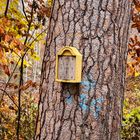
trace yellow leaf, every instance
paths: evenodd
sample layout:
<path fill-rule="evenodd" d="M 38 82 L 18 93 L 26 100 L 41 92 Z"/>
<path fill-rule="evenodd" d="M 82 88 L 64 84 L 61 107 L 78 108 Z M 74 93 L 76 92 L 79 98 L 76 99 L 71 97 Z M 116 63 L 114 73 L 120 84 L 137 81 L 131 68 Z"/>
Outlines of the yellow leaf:
<path fill-rule="evenodd" d="M 40 59 L 40 57 L 35 53 L 31 56 L 34 60 L 39 61 Z"/>
<path fill-rule="evenodd" d="M 140 74 L 140 72 L 135 72 L 135 77 L 139 76 Z"/>
<path fill-rule="evenodd" d="M 27 67 L 31 66 L 28 61 L 24 60 L 23 64 L 25 64 L 23 65 Z"/>

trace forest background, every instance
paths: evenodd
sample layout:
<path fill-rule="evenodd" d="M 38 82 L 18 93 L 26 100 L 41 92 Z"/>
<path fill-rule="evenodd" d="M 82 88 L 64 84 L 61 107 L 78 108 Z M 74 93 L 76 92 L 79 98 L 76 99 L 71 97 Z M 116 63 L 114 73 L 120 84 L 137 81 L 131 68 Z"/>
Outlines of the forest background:
<path fill-rule="evenodd" d="M 38 107 L 39 92 L 39 88 L 41 72 L 41 68 L 42 58 L 46 41 L 46 37 L 50 14 L 51 12 L 52 0 L 10 0 L 4 0 L 0 2 L 0 139 L 5 140 L 13 140 L 17 139 L 24 140 L 31 140 L 34 136 L 36 120 L 36 116 Z M 122 139 L 127 140 L 140 140 L 140 73 L 140 8 L 140 2 L 137 0 L 133 0 L 132 17 L 131 22 L 129 43 L 128 44 L 128 55 L 126 75 L 126 88 L 124 100 L 123 120 L 122 125 Z"/>

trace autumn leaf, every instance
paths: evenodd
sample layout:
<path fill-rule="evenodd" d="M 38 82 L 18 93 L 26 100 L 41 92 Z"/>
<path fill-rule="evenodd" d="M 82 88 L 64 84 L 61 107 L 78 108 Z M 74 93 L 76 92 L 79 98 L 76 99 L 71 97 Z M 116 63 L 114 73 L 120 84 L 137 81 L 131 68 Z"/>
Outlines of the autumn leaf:
<path fill-rule="evenodd" d="M 135 5 L 136 10 L 139 12 L 140 12 L 140 4 L 139 0 L 133 0 L 133 1 Z"/>
<path fill-rule="evenodd" d="M 33 82 L 32 85 L 32 87 L 37 88 L 38 84 L 35 82 Z"/>
<path fill-rule="evenodd" d="M 140 64 L 140 57 L 136 57 L 135 60 L 137 60 Z"/>
<path fill-rule="evenodd" d="M 9 35 L 5 35 L 4 38 L 5 43 L 6 42 L 10 42 L 12 39 L 13 38 Z"/>
<path fill-rule="evenodd" d="M 1 26 L 0 29 L 0 36 L 4 35 L 4 30 Z"/>
<path fill-rule="evenodd" d="M 11 64 L 14 64 L 14 61 L 10 61 Z"/>
<path fill-rule="evenodd" d="M 17 74 L 15 74 L 14 77 L 15 80 L 17 78 Z"/>
<path fill-rule="evenodd" d="M 10 76 L 10 72 L 8 66 L 7 65 L 3 65 L 3 68 L 6 75 Z"/>
<path fill-rule="evenodd" d="M 136 28 L 137 26 L 137 24 L 133 24 L 132 23 L 131 28 Z"/>
<path fill-rule="evenodd" d="M 134 76 L 136 77 L 140 75 L 140 72 L 135 72 L 135 75 Z"/>
<path fill-rule="evenodd" d="M 0 48 L 0 59 L 4 58 L 3 57 L 3 52 L 1 46 Z"/>
<path fill-rule="evenodd" d="M 25 90 L 29 88 L 31 85 L 32 87 L 32 82 L 33 84 L 32 80 L 28 80 L 24 85 L 20 87 L 21 90 Z"/>

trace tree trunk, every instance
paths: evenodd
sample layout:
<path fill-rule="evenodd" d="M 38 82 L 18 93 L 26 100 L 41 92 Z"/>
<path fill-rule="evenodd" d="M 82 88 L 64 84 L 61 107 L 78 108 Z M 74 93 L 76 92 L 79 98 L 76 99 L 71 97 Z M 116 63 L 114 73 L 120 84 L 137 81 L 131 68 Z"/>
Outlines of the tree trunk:
<path fill-rule="evenodd" d="M 40 90 L 39 112 L 38 113 L 36 128 L 35 140 L 120 140 L 120 134 L 122 111 L 122 106 L 124 90 L 125 70 L 127 51 L 127 43 L 130 19 L 131 3 L 129 0 L 60 0 L 54 0 L 47 38 L 47 43 L 43 62 L 42 75 Z M 82 82 L 78 84 L 74 83 L 63 83 L 55 82 L 55 65 L 56 53 L 65 46 L 71 46 L 75 47 L 79 50 L 83 57 L 82 76 Z"/>

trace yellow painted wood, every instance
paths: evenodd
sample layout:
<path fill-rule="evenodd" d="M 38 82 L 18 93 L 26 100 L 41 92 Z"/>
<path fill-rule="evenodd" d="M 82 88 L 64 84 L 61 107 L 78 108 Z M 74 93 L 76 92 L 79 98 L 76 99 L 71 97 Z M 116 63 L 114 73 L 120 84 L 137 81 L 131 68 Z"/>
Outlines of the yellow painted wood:
<path fill-rule="evenodd" d="M 55 80 L 59 82 L 74 83 L 80 83 L 81 81 L 82 64 L 82 56 L 78 50 L 76 48 L 68 46 L 66 46 L 60 50 L 59 51 L 56 56 L 56 73 Z"/>

